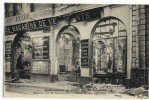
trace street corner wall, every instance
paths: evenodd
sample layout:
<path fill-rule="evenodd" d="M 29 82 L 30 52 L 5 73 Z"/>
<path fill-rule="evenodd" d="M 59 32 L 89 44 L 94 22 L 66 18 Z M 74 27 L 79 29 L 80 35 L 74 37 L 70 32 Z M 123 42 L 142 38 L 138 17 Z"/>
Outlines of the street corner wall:
<path fill-rule="evenodd" d="M 149 68 L 149 6 L 145 6 L 145 10 L 146 14 L 145 13 L 146 21 L 146 37 L 145 35 L 146 43 L 146 67 Z"/>
<path fill-rule="evenodd" d="M 147 36 L 146 36 L 148 32 L 147 25 L 147 14 L 145 12 L 145 6 L 143 5 L 133 5 L 132 8 L 132 68 L 144 68 L 145 66 L 145 64 L 147 60 L 145 60 L 145 56 L 147 51 L 148 51 L 146 47 L 147 43 L 146 40 L 147 42 Z"/>
<path fill-rule="evenodd" d="M 149 28 L 149 19 L 148 21 L 149 17 L 149 7 L 145 5 L 132 5 L 132 68 L 134 69 L 138 68 L 141 72 L 141 69 L 145 69 L 142 73 L 144 76 L 141 81 L 141 77 L 142 76 L 138 76 L 138 77 L 140 80 L 138 80 L 142 83 L 140 84 L 148 84 L 149 82 L 149 73 L 148 69 L 149 65 L 149 30 L 148 32 Z M 145 79 L 145 83 L 144 81 Z"/>
<path fill-rule="evenodd" d="M 139 54 L 138 49 L 139 51 L 138 47 L 139 49 L 139 32 L 138 28 L 139 22 L 139 14 L 138 7 L 139 9 L 138 5 L 132 5 L 132 68 L 138 68 L 139 66 Z M 145 18 L 145 15 L 140 15 L 141 18 Z"/>
<path fill-rule="evenodd" d="M 145 13 L 146 21 L 146 37 L 145 35 L 146 43 L 146 50 L 145 48 L 146 52 L 145 55 L 146 53 L 146 58 L 145 56 L 146 60 L 145 59 L 146 63 L 147 75 L 146 74 L 147 78 L 146 80 L 147 80 L 148 89 L 149 87 L 149 6 L 145 6 L 145 11 L 146 15 Z"/>
<path fill-rule="evenodd" d="M 145 68 L 145 18 L 141 17 L 144 16 L 145 16 L 145 7 L 143 5 L 139 5 L 138 9 L 139 13 L 139 28 L 138 26 L 139 34 L 139 67 Z"/>

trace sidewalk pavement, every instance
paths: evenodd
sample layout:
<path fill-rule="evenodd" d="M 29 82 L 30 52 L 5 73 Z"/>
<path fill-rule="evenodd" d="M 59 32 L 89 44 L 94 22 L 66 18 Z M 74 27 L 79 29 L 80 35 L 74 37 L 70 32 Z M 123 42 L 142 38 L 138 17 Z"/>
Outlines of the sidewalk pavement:
<path fill-rule="evenodd" d="M 22 83 L 18 82 L 20 83 L 5 82 L 5 90 L 8 91 L 18 92 L 23 93 L 27 93 L 31 94 L 40 93 L 47 91 L 62 91 L 60 92 L 65 91 L 71 91 L 77 89 L 75 88 L 80 88 L 77 86 L 73 86 L 73 82 L 64 81 L 64 82 L 47 83 L 40 83 L 34 82 Z"/>
<path fill-rule="evenodd" d="M 13 92 L 17 93 L 30 94 L 34 94 L 36 97 L 37 93 L 38 95 L 47 94 L 45 95 L 52 94 L 79 94 L 79 95 L 81 94 L 86 95 L 84 94 L 91 95 L 95 95 L 95 96 L 99 95 L 103 97 L 107 95 L 110 95 L 116 97 L 123 98 L 124 96 L 127 97 L 132 98 L 135 96 L 131 96 L 126 94 L 121 94 L 119 93 L 126 90 L 124 86 L 122 85 L 106 84 L 93 84 L 92 89 L 89 83 L 85 86 L 81 85 L 80 84 L 75 82 L 64 81 L 60 82 L 58 81 L 54 83 L 45 83 L 29 82 L 21 82 L 19 83 L 5 82 L 5 91 Z"/>

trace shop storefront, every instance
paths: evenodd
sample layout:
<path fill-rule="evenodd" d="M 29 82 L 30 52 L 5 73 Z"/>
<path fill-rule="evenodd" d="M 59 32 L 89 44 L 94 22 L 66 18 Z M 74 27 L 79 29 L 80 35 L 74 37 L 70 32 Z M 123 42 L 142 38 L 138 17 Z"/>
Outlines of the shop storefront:
<path fill-rule="evenodd" d="M 93 8 L 95 9 L 85 10 L 84 10 L 80 12 L 70 13 L 61 16 L 65 16 L 63 19 L 59 20 L 58 24 L 54 27 L 54 31 L 56 43 L 55 61 L 56 65 L 55 66 L 55 74 L 58 74 L 58 80 L 62 81 L 64 80 L 75 81 L 79 81 L 82 76 L 88 79 L 90 77 L 89 74 L 89 65 L 89 39 L 91 28 L 93 25 L 97 20 L 97 19 L 101 18 L 101 14 L 102 8 Z"/>
<path fill-rule="evenodd" d="M 132 52 L 129 52 L 131 47 L 130 24 L 128 21 L 130 18 L 130 9 L 128 5 L 124 5 L 126 6 L 110 7 L 100 8 L 96 8 L 75 13 L 71 14 L 67 14 L 67 20 L 65 19 L 61 20 L 58 25 L 54 27 L 54 31 L 56 43 L 56 50 L 55 55 L 56 69 L 55 74 L 58 74 L 58 79 L 61 80 L 61 77 L 66 78 L 66 81 L 68 77 L 69 76 L 60 74 L 62 66 L 66 66 L 62 68 L 65 68 L 67 66 L 70 73 L 73 70 L 69 70 L 74 68 L 80 65 L 80 76 L 79 76 L 77 81 L 86 83 L 91 82 L 93 78 L 97 79 L 99 81 L 97 82 L 119 83 L 124 83 L 127 78 L 129 79 L 130 77 L 131 60 L 132 59 L 128 58 L 128 54 L 130 58 Z M 77 59 L 78 62 L 79 60 L 79 65 L 73 64 L 76 60 L 74 56 L 71 55 L 73 55 L 73 50 L 75 51 L 76 47 L 78 50 L 74 53 L 78 53 L 79 54 L 75 54 Z M 75 43 L 71 41 L 75 40 L 77 44 L 79 45 L 75 47 L 71 45 Z M 70 29 L 71 31 L 67 31 L 67 27 L 69 30 L 70 26 L 76 27 Z M 75 36 L 71 36 L 75 33 L 77 33 L 74 40 L 73 37 Z M 65 56 L 60 54 L 65 54 L 67 51 L 68 55 L 67 53 Z M 128 15 L 125 18 L 124 15 Z M 77 32 L 74 32 L 76 28 Z M 65 50 L 65 53 L 61 50 Z M 72 52 L 70 56 L 69 52 Z M 74 58 L 72 60 L 71 58 L 72 56 Z M 126 13 L 121 13 L 124 11 Z M 122 12 L 121 10 L 120 8 L 122 8 Z M 82 15 L 81 17 L 78 15 Z M 77 39 L 78 37 L 78 41 L 76 41 Z M 57 41 L 61 41 L 60 43 Z M 114 13 L 117 12 L 118 14 Z M 69 56 L 70 58 L 68 61 Z M 66 33 L 65 31 L 66 28 Z M 61 44 L 61 49 L 60 47 Z M 76 56 L 79 55 L 78 57 Z"/>
<path fill-rule="evenodd" d="M 54 25 L 56 25 L 56 19 L 52 18 L 44 18 L 46 19 L 41 19 L 33 21 L 24 22 L 24 23 L 15 24 L 10 26 L 6 26 L 5 28 L 6 32 L 5 45 L 5 68 L 6 76 L 6 80 L 9 80 L 16 79 L 17 76 L 18 78 L 18 73 L 20 73 L 19 76 L 19 78 L 26 79 L 37 82 L 50 82 L 51 72 L 51 67 L 53 63 L 52 59 L 53 57 L 52 52 L 53 54 L 53 30 L 51 26 Z"/>
<path fill-rule="evenodd" d="M 23 64 L 23 70 L 21 78 L 29 79 L 32 81 L 46 82 L 61 81 L 74 81 L 87 83 L 91 82 L 95 78 L 98 82 L 117 83 L 124 83 L 125 79 L 130 79 L 131 59 L 131 26 L 129 22 L 130 18 L 130 10 L 129 5 L 113 6 L 87 8 L 80 11 L 73 12 L 60 14 L 60 12 L 56 11 L 55 15 L 51 17 L 43 18 L 37 20 L 24 22 L 6 26 L 5 51 L 5 67 L 9 77 L 15 77 L 15 73 L 19 64 Z"/>

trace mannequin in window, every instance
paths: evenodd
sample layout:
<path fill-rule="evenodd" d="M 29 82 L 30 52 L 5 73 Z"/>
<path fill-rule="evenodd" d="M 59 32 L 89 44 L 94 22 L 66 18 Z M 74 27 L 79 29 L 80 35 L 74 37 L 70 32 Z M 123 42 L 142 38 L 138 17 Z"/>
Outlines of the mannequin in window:
<path fill-rule="evenodd" d="M 123 72 L 123 49 L 121 45 L 119 45 L 118 48 L 118 55 L 119 55 L 117 67 L 117 72 Z"/>
<path fill-rule="evenodd" d="M 108 72 L 112 72 L 113 62 L 113 44 L 111 42 L 108 46 L 107 50 L 108 56 L 107 54 L 108 58 L 107 56 L 108 60 L 108 65 L 107 63 L 108 68 Z"/>
<path fill-rule="evenodd" d="M 99 73 L 106 73 L 108 69 L 107 66 L 107 62 L 106 58 L 107 58 L 106 50 L 106 46 L 104 42 L 102 41 L 98 41 L 99 45 L 98 43 L 99 46 L 98 51 L 98 59 L 97 66 L 100 72 L 101 71 L 103 71 Z"/>

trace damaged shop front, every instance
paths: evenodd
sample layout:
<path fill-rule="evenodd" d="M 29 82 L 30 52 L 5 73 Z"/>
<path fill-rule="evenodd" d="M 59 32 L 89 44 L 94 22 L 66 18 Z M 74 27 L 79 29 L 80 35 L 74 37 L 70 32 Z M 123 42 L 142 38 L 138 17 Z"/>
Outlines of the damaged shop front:
<path fill-rule="evenodd" d="M 5 72 L 5 76 L 6 74 L 5 80 L 9 80 L 16 79 L 16 82 L 18 79 L 16 78 L 26 79 L 30 81 L 39 82 L 50 82 L 51 72 L 51 67 L 53 62 L 52 59 L 53 56 L 52 55 L 53 50 L 52 46 L 53 42 L 53 34 L 51 26 L 54 25 L 56 25 L 56 19 L 51 17 L 52 18 L 48 18 L 31 21 L 27 19 L 25 19 L 22 21 L 23 23 L 17 21 L 19 20 L 17 20 L 19 16 L 15 17 L 17 18 L 14 17 L 14 25 L 10 25 L 5 27 Z M 21 18 L 23 18 L 21 16 L 26 16 L 31 17 L 32 13 L 31 15 L 20 15 Z M 19 73 L 19 77 L 17 76 Z M 16 18 L 16 23 L 15 21 Z"/>
<path fill-rule="evenodd" d="M 28 79 L 32 81 L 39 82 L 71 81 L 76 82 L 87 84 L 91 82 L 102 83 L 125 84 L 125 80 L 130 79 L 131 63 L 131 31 L 130 18 L 131 14 L 129 5 L 125 5 L 117 6 L 113 5 L 111 6 L 107 6 L 87 8 L 82 9 L 82 10 L 66 12 L 65 10 L 55 10 L 54 16 L 47 18 L 37 19 L 33 21 L 32 20 L 19 22 L 9 25 L 5 26 L 6 31 L 5 36 L 5 65 L 6 79 L 10 79 L 15 77 L 16 70 L 19 66 L 23 65 L 23 70 L 20 77 L 23 78 Z M 30 14 L 26 16 L 30 17 Z"/>
<path fill-rule="evenodd" d="M 77 12 L 67 13 L 60 16 L 64 16 L 64 18 L 60 20 L 56 26 L 54 26 L 54 31 L 56 43 L 55 58 L 55 71 L 54 73 L 58 75 L 58 79 L 62 81 L 67 80 L 80 82 L 85 84 L 91 82 L 104 83 L 121 84 L 125 84 L 125 80 L 130 79 L 131 59 L 131 37 L 130 30 L 131 32 L 130 24 L 128 20 L 130 20 L 130 10 L 129 5 L 123 5 L 119 6 L 115 6 L 99 7 L 91 9 L 84 9 L 83 11 Z M 59 15 L 60 11 L 55 14 Z M 73 71 L 77 68 L 77 72 Z M 125 18 L 124 15 L 128 15 Z"/>
<path fill-rule="evenodd" d="M 56 39 L 55 49 L 56 47 L 55 54 L 55 74 L 58 75 L 58 80 L 63 81 L 79 81 L 80 79 L 80 77 L 82 77 L 84 73 L 85 72 L 87 76 L 85 76 L 88 81 L 89 77 L 89 54 L 89 39 L 87 38 L 82 39 L 82 35 L 84 35 L 89 36 L 85 33 L 84 33 L 86 29 L 84 27 L 87 23 L 84 21 L 92 21 L 93 19 L 97 19 L 101 17 L 101 12 L 100 14 L 101 8 L 93 8 L 95 9 L 85 10 L 84 10 L 80 12 L 68 13 L 58 16 L 61 16 L 57 25 L 55 26 L 54 27 L 55 41 Z M 84 67 L 86 71 L 82 72 L 82 67 Z M 59 12 L 56 13 L 59 14 Z M 79 29 L 82 28 L 81 30 Z M 84 32 L 82 32 L 83 30 Z M 99 13 L 96 13 L 97 12 Z"/>

